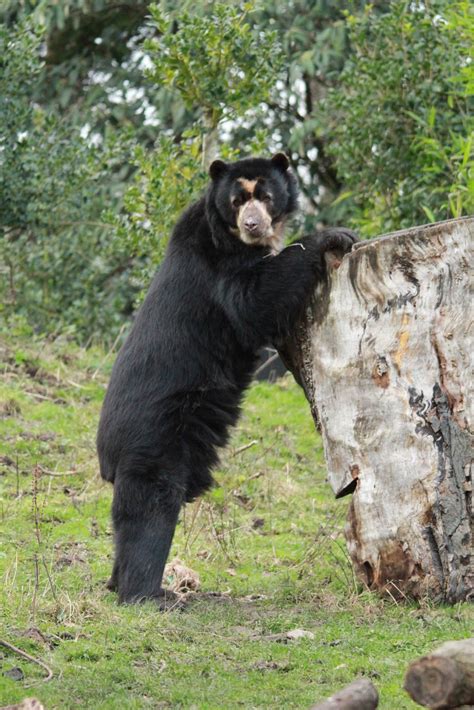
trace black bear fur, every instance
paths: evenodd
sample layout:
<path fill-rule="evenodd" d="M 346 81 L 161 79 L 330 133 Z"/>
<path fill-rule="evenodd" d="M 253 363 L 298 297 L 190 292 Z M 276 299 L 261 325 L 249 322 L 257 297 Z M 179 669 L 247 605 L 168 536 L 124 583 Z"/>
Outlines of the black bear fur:
<path fill-rule="evenodd" d="M 313 292 L 316 283 L 325 278 L 325 250 L 349 251 L 356 237 L 348 230 L 332 229 L 304 238 L 275 254 L 275 234 L 280 233 L 285 220 L 297 207 L 297 188 L 286 158 L 280 153 L 271 160 L 249 158 L 229 165 L 216 160 L 210 168 L 211 182 L 206 195 L 186 210 L 174 228 L 165 256 L 127 338 L 116 359 L 101 414 L 97 444 L 102 478 L 114 484 L 112 514 L 115 533 L 115 562 L 109 588 L 117 590 L 121 603 L 163 596 L 161 581 L 181 506 L 204 492 L 213 484 L 211 471 L 218 461 L 218 449 L 227 443 L 230 428 L 236 423 L 244 391 L 250 385 L 259 349 L 284 337 Z M 245 227 L 239 232 L 239 214 L 247 204 Z M 259 216 L 268 217 L 265 227 L 255 226 Z"/>

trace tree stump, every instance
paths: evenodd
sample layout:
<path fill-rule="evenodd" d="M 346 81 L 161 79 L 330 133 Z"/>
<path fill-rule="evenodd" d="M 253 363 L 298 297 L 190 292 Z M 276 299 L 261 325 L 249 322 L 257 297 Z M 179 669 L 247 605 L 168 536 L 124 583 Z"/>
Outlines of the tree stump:
<path fill-rule="evenodd" d="M 473 401 L 474 311 L 473 307 L 474 217 L 412 228 L 361 243 L 328 271 L 327 283 L 319 287 L 311 307 L 289 341 L 282 346 L 280 354 L 304 389 L 317 425 L 322 432 L 329 481 L 337 497 L 353 493 L 346 531 L 349 552 L 358 576 L 370 589 L 384 591 L 394 597 L 428 597 L 440 601 L 454 602 L 474 596 L 473 444 L 474 410 Z"/>
<path fill-rule="evenodd" d="M 434 709 L 449 708 L 457 708 L 463 705 L 474 705 L 474 638 L 449 642 L 444 644 L 430 654 L 412 663 L 407 672 L 404 685 L 405 689 L 414 700 L 421 705 Z"/>

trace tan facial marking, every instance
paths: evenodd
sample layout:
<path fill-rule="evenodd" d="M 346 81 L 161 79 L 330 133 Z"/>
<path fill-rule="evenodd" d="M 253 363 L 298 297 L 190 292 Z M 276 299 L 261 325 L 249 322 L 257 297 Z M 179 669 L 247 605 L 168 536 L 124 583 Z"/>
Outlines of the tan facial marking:
<path fill-rule="evenodd" d="M 284 245 L 284 237 L 285 221 L 287 220 L 283 220 L 277 223 L 273 227 L 273 234 L 267 241 L 268 246 L 271 248 L 271 253 L 274 255 L 278 254 L 283 249 Z"/>
<path fill-rule="evenodd" d="M 252 196 L 253 194 L 258 180 L 257 179 L 253 180 L 248 180 L 244 178 L 238 178 L 237 180 L 248 193 Z"/>
<path fill-rule="evenodd" d="M 239 208 L 236 216 L 237 220 L 237 229 L 231 228 L 231 233 L 238 237 L 245 243 L 251 245 L 266 246 L 270 248 L 270 254 L 275 255 L 283 249 L 284 243 L 284 237 L 285 219 L 273 225 L 271 216 L 268 211 L 266 205 L 254 196 L 255 189 L 258 182 L 264 179 L 260 177 L 251 180 L 241 177 L 236 180 L 250 197 Z M 245 226 L 245 222 L 249 217 L 258 223 L 258 234 L 247 230 Z"/>

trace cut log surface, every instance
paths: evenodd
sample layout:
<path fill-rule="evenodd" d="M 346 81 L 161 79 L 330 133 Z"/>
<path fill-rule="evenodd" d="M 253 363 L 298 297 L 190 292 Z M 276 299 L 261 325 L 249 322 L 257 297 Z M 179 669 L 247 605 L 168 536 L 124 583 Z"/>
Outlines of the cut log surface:
<path fill-rule="evenodd" d="M 367 679 L 359 679 L 346 687 L 329 698 L 312 707 L 311 710 L 375 710 L 378 705 L 378 692 L 372 683 Z"/>
<path fill-rule="evenodd" d="M 410 229 L 359 244 L 329 275 L 327 284 L 320 287 L 303 323 L 296 326 L 293 338 L 280 349 L 283 358 L 304 388 L 323 438 L 329 481 L 337 497 L 353 492 L 346 533 L 348 548 L 357 573 L 370 589 L 384 590 L 394 597 L 427 597 L 450 602 L 467 599 L 474 595 L 474 530 L 472 493 L 474 412 L 473 266 L 474 260 L 474 218 L 465 218 Z"/>
<path fill-rule="evenodd" d="M 404 687 L 409 694 L 417 703 L 433 709 L 450 708 L 474 704 L 474 638 L 464 640 L 445 643 L 431 654 L 416 661 L 410 665 L 406 675 Z"/>

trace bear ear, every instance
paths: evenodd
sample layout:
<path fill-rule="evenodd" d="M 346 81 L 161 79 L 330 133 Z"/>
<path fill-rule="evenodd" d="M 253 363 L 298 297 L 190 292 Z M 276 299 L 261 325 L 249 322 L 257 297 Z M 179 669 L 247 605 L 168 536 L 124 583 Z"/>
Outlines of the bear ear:
<path fill-rule="evenodd" d="M 271 159 L 272 164 L 279 170 L 283 172 L 287 171 L 289 167 L 289 161 L 286 155 L 280 152 L 274 155 Z"/>
<path fill-rule="evenodd" d="M 211 164 L 209 168 L 209 173 L 212 180 L 216 180 L 218 178 L 227 170 L 228 166 L 224 161 L 220 160 L 214 160 Z"/>

